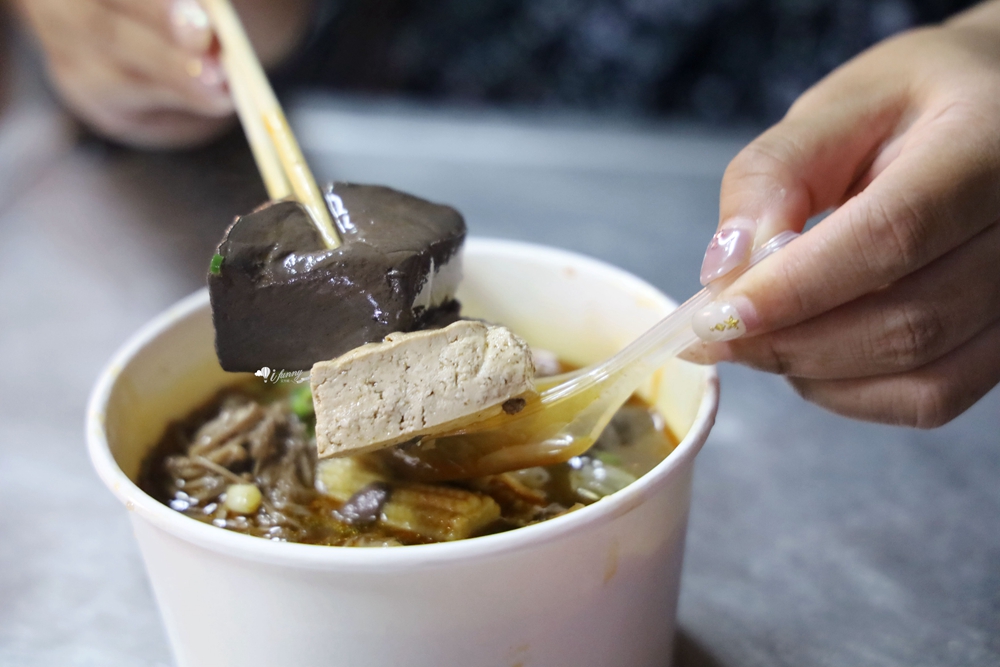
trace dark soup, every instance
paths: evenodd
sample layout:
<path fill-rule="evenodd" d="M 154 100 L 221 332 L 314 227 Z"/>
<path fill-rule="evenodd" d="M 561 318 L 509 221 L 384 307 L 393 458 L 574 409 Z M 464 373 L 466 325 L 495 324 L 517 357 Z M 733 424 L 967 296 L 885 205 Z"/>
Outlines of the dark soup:
<path fill-rule="evenodd" d="M 274 540 L 336 546 L 386 546 L 420 544 L 462 539 L 514 529 L 567 513 L 618 491 L 657 465 L 677 444 L 658 412 L 636 395 L 619 410 L 594 446 L 586 453 L 564 463 L 451 482 L 423 483 L 402 479 L 375 454 L 317 461 L 311 396 L 307 384 L 267 384 L 255 377 L 226 388 L 185 418 L 171 424 L 144 463 L 140 483 L 148 494 L 188 517 L 229 530 Z"/>

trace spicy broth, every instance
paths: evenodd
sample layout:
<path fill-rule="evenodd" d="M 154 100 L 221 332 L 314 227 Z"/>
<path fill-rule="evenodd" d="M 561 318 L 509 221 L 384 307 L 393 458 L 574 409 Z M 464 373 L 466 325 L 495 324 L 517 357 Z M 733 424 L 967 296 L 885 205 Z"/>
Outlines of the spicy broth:
<path fill-rule="evenodd" d="M 448 482 L 425 483 L 409 480 L 377 453 L 317 462 L 311 397 L 306 384 L 267 384 L 256 378 L 226 388 L 185 418 L 171 424 L 144 462 L 140 484 L 148 494 L 186 516 L 218 527 L 273 540 L 337 546 L 390 546 L 455 540 L 514 529 L 564 514 L 618 491 L 656 466 L 678 443 L 659 414 L 638 396 L 633 396 L 618 412 L 591 449 L 563 463 Z M 259 496 L 258 502 L 248 504 L 242 494 L 251 485 L 251 501 Z"/>

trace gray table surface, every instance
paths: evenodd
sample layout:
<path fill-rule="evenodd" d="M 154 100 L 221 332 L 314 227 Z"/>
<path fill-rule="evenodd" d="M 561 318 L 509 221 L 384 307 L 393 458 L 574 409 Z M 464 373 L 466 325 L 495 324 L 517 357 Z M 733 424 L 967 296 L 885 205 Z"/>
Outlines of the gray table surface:
<path fill-rule="evenodd" d="M 86 395 L 101 365 L 131 332 L 167 305 L 202 285 L 212 248 L 230 217 L 258 203 L 264 195 L 239 136 L 207 149 L 183 154 L 138 153 L 80 140 L 28 69 L 4 65 L 0 143 L 0 666 L 170 666 L 170 654 L 123 509 L 97 479 L 85 455 L 82 424 Z M 680 608 L 680 633 L 675 664 L 683 667 L 849 665 L 1000 665 L 1000 393 L 995 390 L 965 415 L 940 430 L 921 432 L 853 423 L 801 402 L 779 378 L 725 366 L 719 420 L 697 464 Z M 726 163 L 749 137 L 676 126 L 640 126 L 575 117 L 530 118 L 308 97 L 293 104 L 293 117 L 311 160 L 322 177 L 385 183 L 460 207 L 473 234 L 529 240 L 569 248 L 618 264 L 678 297 L 693 292 L 703 247 L 715 226 L 719 180 Z"/>

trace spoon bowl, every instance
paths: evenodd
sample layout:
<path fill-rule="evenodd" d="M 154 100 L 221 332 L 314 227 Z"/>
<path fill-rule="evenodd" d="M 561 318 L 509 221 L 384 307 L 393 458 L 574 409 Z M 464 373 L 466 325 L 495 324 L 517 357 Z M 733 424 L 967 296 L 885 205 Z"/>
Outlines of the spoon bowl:
<path fill-rule="evenodd" d="M 650 375 L 665 362 L 700 340 L 692 328 L 692 318 L 713 300 L 719 289 L 712 285 L 700 291 L 612 357 L 584 369 L 536 380 L 536 394 L 529 398 L 524 408 L 515 414 L 502 413 L 445 433 L 424 436 L 410 444 L 385 450 L 378 454 L 400 474 L 424 481 L 438 481 L 475 477 L 564 462 L 587 451 L 596 441 L 615 413 Z M 744 266 L 724 278 L 727 284 L 799 236 L 793 232 L 782 232 L 753 252 Z"/>

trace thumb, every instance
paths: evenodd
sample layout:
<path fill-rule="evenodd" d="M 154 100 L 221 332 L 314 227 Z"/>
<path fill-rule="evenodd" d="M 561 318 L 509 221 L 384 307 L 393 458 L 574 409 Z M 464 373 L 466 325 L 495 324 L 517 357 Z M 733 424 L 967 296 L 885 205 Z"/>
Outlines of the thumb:
<path fill-rule="evenodd" d="M 705 285 L 724 276 L 745 262 L 751 251 L 782 231 L 801 231 L 809 218 L 843 201 L 852 187 L 868 170 L 876 154 L 897 126 L 903 108 L 901 92 L 865 86 L 859 92 L 857 83 L 838 81 L 840 72 L 803 95 L 789 111 L 785 118 L 745 147 L 729 164 L 722 180 L 720 196 L 720 225 L 706 252 L 700 280 Z"/>

